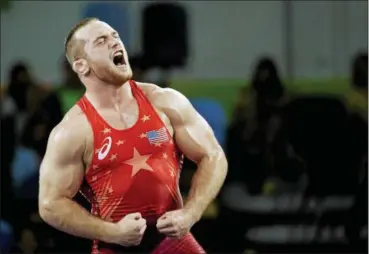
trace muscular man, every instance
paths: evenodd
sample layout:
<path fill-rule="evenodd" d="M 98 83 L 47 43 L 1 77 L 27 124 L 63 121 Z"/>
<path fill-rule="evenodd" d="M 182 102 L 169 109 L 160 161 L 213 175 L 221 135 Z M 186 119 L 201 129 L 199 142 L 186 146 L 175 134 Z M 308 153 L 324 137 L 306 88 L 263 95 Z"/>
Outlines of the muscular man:
<path fill-rule="evenodd" d="M 93 239 L 92 253 L 121 253 L 125 251 L 147 253 L 205 253 L 189 231 L 200 218 L 205 209 L 216 196 L 224 181 L 227 171 L 227 162 L 223 152 L 206 121 L 198 114 L 184 96 L 172 89 L 163 89 L 151 84 L 139 83 L 131 80 L 132 74 L 126 50 L 117 32 L 107 24 L 97 19 L 88 19 L 82 21 L 73 28 L 66 41 L 65 49 L 68 60 L 86 88 L 86 93 L 55 128 L 50 135 L 47 150 L 41 167 L 40 176 L 39 211 L 42 218 L 53 227 L 76 236 Z M 183 204 L 178 185 L 183 154 L 197 163 L 198 169 L 193 179 L 188 199 Z M 93 206 L 90 214 L 71 199 L 80 190 Z"/>

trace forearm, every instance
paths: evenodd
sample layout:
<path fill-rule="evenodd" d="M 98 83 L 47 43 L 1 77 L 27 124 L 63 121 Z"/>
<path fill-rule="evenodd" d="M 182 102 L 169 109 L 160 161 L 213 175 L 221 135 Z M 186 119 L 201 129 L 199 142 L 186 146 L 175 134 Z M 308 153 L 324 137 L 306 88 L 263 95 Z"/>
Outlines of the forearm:
<path fill-rule="evenodd" d="M 106 242 L 111 242 L 113 233 L 115 232 L 115 224 L 103 220 L 92 215 L 77 203 L 70 199 L 66 198 L 63 198 L 58 200 L 52 201 L 40 206 L 39 212 L 42 219 L 52 226 L 64 232 L 80 237 L 91 239 L 97 239 Z"/>
<path fill-rule="evenodd" d="M 228 169 L 228 164 L 223 152 L 220 152 L 212 156 L 206 156 L 198 163 L 198 167 L 193 177 L 191 186 L 189 194 L 184 207 L 186 209 L 195 216 L 196 220 L 199 220 L 206 209 L 219 192 L 224 182 Z"/>

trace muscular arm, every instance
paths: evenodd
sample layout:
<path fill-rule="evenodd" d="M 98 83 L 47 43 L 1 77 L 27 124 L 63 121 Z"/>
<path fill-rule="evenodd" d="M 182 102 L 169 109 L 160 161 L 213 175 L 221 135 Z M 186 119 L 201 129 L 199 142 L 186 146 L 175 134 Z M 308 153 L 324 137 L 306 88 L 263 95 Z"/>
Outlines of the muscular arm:
<path fill-rule="evenodd" d="M 78 131 L 76 131 L 76 126 L 73 127 L 70 125 L 62 123 L 54 129 L 50 135 L 47 150 L 41 166 L 40 173 L 39 206 L 39 212 L 42 219 L 52 226 L 67 233 L 80 237 L 92 239 L 97 239 L 108 242 L 112 239 L 111 235 L 115 229 L 115 224 L 104 221 L 92 215 L 72 199 L 79 189 L 83 179 L 84 173 L 84 168 L 82 158 L 84 150 L 84 144 Z"/>
<path fill-rule="evenodd" d="M 193 178 L 188 198 L 185 204 L 184 208 L 194 215 L 198 221 L 205 210 L 218 193 L 224 182 L 228 168 L 227 160 L 221 147 L 218 143 L 211 128 L 208 124 L 191 105 L 187 98 L 178 92 L 172 89 L 163 89 L 157 94 L 158 103 L 169 118 L 173 126 L 175 139 L 177 144 L 185 156 L 197 163 L 198 168 Z"/>

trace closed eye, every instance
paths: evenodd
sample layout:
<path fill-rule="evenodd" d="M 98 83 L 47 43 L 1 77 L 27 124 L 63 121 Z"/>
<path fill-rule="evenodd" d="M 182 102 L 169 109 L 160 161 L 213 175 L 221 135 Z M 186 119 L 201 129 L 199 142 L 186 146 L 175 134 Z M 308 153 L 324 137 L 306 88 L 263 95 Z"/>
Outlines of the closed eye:
<path fill-rule="evenodd" d="M 113 32 L 112 35 L 114 38 L 120 38 L 119 34 L 117 32 Z"/>
<path fill-rule="evenodd" d="M 106 36 L 99 36 L 95 41 L 96 44 L 103 44 L 106 40 Z"/>

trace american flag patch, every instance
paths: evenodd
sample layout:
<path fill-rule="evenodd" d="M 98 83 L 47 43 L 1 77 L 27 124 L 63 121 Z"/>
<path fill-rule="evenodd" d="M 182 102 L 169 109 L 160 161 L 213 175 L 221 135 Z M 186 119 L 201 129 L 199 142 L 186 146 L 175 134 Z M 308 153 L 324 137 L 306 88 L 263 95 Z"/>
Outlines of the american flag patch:
<path fill-rule="evenodd" d="M 160 129 L 147 132 L 146 135 L 150 143 L 151 144 L 155 144 L 167 142 L 169 139 L 167 132 L 165 127 L 164 127 Z"/>

